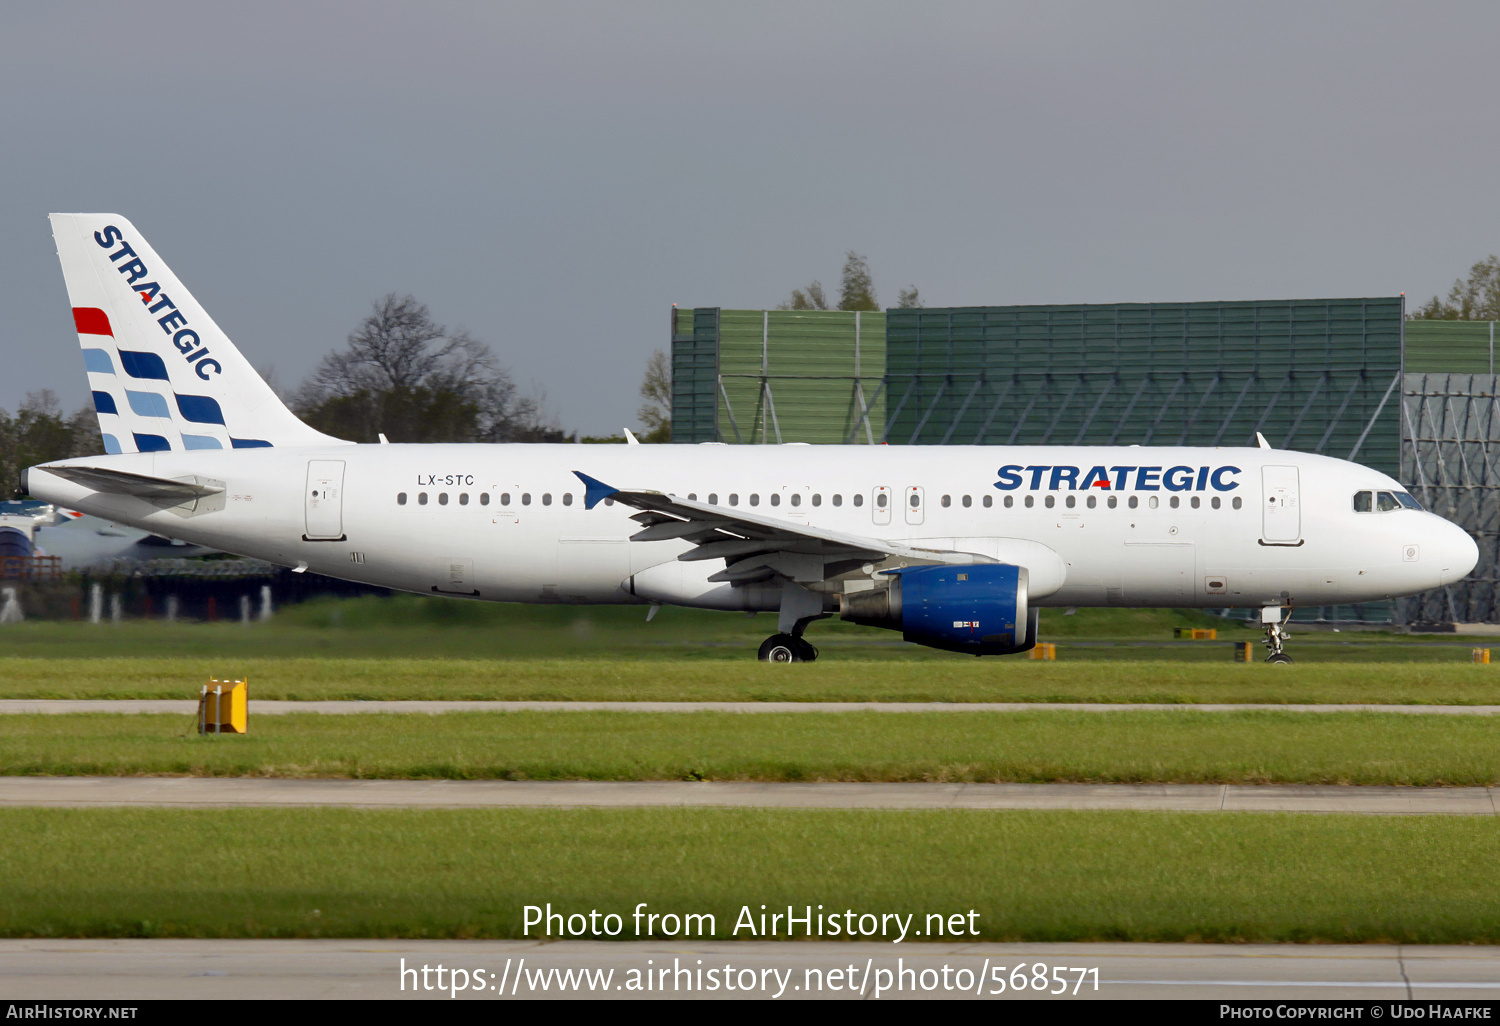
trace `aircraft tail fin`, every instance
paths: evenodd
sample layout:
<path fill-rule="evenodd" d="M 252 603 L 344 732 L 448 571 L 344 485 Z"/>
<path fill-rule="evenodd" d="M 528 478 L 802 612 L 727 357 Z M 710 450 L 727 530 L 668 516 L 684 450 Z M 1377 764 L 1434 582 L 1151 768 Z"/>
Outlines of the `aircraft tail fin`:
<path fill-rule="evenodd" d="M 128 220 L 115 214 L 53 214 L 50 219 L 107 453 L 194 449 L 223 449 L 344 443 L 304 425 L 282 402 Z"/>

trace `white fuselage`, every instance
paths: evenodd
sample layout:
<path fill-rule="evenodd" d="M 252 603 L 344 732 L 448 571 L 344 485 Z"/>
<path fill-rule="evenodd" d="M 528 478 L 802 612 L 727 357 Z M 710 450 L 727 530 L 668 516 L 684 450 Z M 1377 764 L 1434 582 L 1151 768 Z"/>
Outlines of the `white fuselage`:
<path fill-rule="evenodd" d="M 164 509 L 132 496 L 95 492 L 34 467 L 29 490 L 39 498 L 186 541 L 350 580 L 413 592 L 519 602 L 612 603 L 659 601 L 715 608 L 776 609 L 776 590 L 707 583 L 722 561 L 677 562 L 686 541 L 630 542 L 641 526 L 624 505 L 606 502 L 586 511 L 578 470 L 623 489 L 654 490 L 835 531 L 1020 562 L 1029 551 L 1056 560 L 1056 571 L 1033 570 L 1034 604 L 1053 606 L 1309 606 L 1381 600 L 1453 583 L 1471 570 L 1478 552 L 1468 534 L 1435 514 L 1413 509 L 1356 513 L 1352 497 L 1361 490 L 1403 491 L 1394 479 L 1355 464 L 1310 454 L 1253 448 L 501 445 L 433 444 L 136 453 L 69 461 L 162 478 L 221 480 L 225 493 L 200 508 Z M 1093 467 L 1104 467 L 1110 487 L 1081 487 Z"/>

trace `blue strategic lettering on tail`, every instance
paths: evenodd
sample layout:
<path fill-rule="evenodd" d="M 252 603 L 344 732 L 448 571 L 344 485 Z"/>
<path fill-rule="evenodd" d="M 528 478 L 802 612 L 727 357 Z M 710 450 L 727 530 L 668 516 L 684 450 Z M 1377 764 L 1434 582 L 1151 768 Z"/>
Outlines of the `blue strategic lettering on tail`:
<path fill-rule="evenodd" d="M 1221 492 L 1232 491 L 1240 486 L 1233 476 L 1242 472 L 1240 468 L 1226 465 L 1217 467 L 1201 466 L 1096 466 L 1086 469 L 1075 466 L 1031 465 L 1005 465 L 998 470 L 997 490 L 1009 491 L 1019 489 L 1057 491 L 1104 490 L 1167 491 L 1174 492 L 1215 490 Z"/>
<path fill-rule="evenodd" d="M 101 248 L 108 249 L 118 244 L 119 248 L 108 256 L 119 273 L 126 276 L 125 282 L 156 317 L 156 321 L 201 380 L 208 381 L 211 374 L 222 374 L 222 366 L 214 359 L 184 315 L 157 282 L 146 280 L 150 275 L 147 267 L 131 245 L 124 240 L 123 233 L 117 226 L 109 225 L 101 232 L 95 232 L 93 238 Z"/>

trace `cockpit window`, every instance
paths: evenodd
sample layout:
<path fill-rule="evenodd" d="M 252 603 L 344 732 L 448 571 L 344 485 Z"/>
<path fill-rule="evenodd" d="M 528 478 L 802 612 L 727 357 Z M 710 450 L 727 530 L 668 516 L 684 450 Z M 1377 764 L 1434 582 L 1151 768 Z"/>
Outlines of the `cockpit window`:
<path fill-rule="evenodd" d="M 1401 504 L 1397 501 L 1392 493 L 1383 491 L 1376 494 L 1376 507 L 1377 511 L 1382 512 L 1391 511 L 1400 508 Z"/>
<path fill-rule="evenodd" d="M 1423 508 L 1419 502 L 1408 493 L 1402 492 L 1395 492 L 1395 497 L 1402 506 L 1409 509 L 1421 510 Z"/>
<path fill-rule="evenodd" d="M 1371 491 L 1361 491 L 1354 494 L 1353 508 L 1355 512 L 1367 513 L 1372 511 L 1373 503 L 1373 496 Z"/>

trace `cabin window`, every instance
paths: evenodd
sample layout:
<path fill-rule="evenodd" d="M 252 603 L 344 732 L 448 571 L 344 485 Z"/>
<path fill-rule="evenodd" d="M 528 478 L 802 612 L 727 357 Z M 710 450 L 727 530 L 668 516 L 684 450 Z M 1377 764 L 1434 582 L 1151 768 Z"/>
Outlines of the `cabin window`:
<path fill-rule="evenodd" d="M 1131 495 L 1128 500 L 1128 504 L 1129 508 L 1133 509 L 1137 508 L 1139 504 L 1139 500 L 1138 496 Z"/>
<path fill-rule="evenodd" d="M 1034 505 L 1034 496 L 1030 495 L 1025 496 L 1024 504 L 1026 508 L 1032 508 Z"/>
<path fill-rule="evenodd" d="M 1376 494 L 1376 507 L 1377 511 L 1382 512 L 1391 511 L 1400 508 L 1399 504 L 1392 493 L 1383 491 Z"/>
<path fill-rule="evenodd" d="M 501 505 L 507 507 L 511 505 L 511 497 L 510 493 L 502 493 L 500 500 Z"/>
<path fill-rule="evenodd" d="M 530 493 L 522 493 L 521 497 L 521 501 L 522 505 L 531 505 L 531 497 Z"/>
<path fill-rule="evenodd" d="M 718 498 L 717 493 L 709 493 L 707 502 L 712 505 L 718 505 Z"/>
<path fill-rule="evenodd" d="M 1157 496 L 1150 496 L 1148 499 L 1148 507 L 1152 509 L 1158 508 L 1159 500 Z"/>
<path fill-rule="evenodd" d="M 965 508 L 970 508 L 972 504 L 972 498 L 968 495 L 964 495 L 962 498 L 962 506 Z"/>
<path fill-rule="evenodd" d="M 562 497 L 562 502 L 564 506 L 571 506 L 573 502 L 573 495 L 570 493 L 564 493 Z M 690 496 L 690 498 L 695 499 L 695 496 Z"/>
<path fill-rule="evenodd" d="M 1408 493 L 1404 492 L 1397 492 L 1393 494 L 1403 507 L 1411 509 L 1420 510 L 1423 508 L 1417 500 Z"/>
<path fill-rule="evenodd" d="M 919 493 L 913 493 L 909 498 L 909 505 L 914 509 L 919 508 L 921 499 Z M 944 501 L 943 505 L 948 505 L 948 501 Z M 948 499 L 945 495 L 944 499 Z"/>
<path fill-rule="evenodd" d="M 1074 508 L 1076 504 L 1076 497 L 1072 495 L 1065 496 L 1065 506 L 1068 508 Z"/>
<path fill-rule="evenodd" d="M 951 496 L 946 494 L 941 497 L 941 506 L 945 508 L 951 507 Z M 916 500 L 916 495 L 912 497 Z M 912 505 L 916 505 L 915 501 Z"/>
<path fill-rule="evenodd" d="M 790 505 L 798 508 L 801 504 L 801 495 L 797 493 L 793 493 L 790 497 Z"/>
<path fill-rule="evenodd" d="M 490 494 L 486 492 L 484 493 L 480 493 L 479 500 L 480 505 L 487 506 L 490 502 Z"/>
<path fill-rule="evenodd" d="M 438 496 L 438 501 L 439 505 L 447 505 L 449 500 L 448 493 L 440 493 Z"/>
<path fill-rule="evenodd" d="M 428 494 L 424 492 L 418 493 L 418 504 L 425 505 L 428 503 Z"/>
<path fill-rule="evenodd" d="M 1361 491 L 1354 494 L 1353 507 L 1355 512 L 1367 513 L 1372 511 L 1373 503 L 1373 496 L 1371 491 Z"/>
<path fill-rule="evenodd" d="M 544 493 L 542 496 L 542 504 L 549 507 L 552 503 L 552 497 L 551 493 Z"/>
<path fill-rule="evenodd" d="M 468 505 L 469 501 L 469 493 L 460 493 L 458 499 L 460 505 Z"/>
<path fill-rule="evenodd" d="M 1107 498 L 1107 506 L 1112 509 L 1117 507 L 1119 497 L 1112 495 Z"/>
<path fill-rule="evenodd" d="M 689 501 L 696 501 L 697 497 L 696 493 L 689 493 L 687 497 Z M 566 498 L 565 496 L 565 504 L 569 504 Z"/>
<path fill-rule="evenodd" d="M 1196 509 L 1200 508 L 1201 500 L 1199 496 L 1193 496 L 1190 500 L 1191 508 Z"/>
<path fill-rule="evenodd" d="M 1006 495 L 1004 498 L 1004 508 L 1013 508 L 1014 496 L 1010 495 Z"/>
<path fill-rule="evenodd" d="M 1237 510 L 1242 507 L 1242 499 L 1239 497 L 1234 497 L 1232 500 L 1232 507 Z M 1196 506 L 1196 500 L 1195 503 Z"/>
<path fill-rule="evenodd" d="M 1089 494 L 1086 500 L 1086 504 L 1088 508 L 1092 509 L 1097 506 L 1097 496 L 1093 494 Z"/>
<path fill-rule="evenodd" d="M 832 505 L 839 508 L 842 504 L 842 497 L 839 493 L 832 496 Z"/>
<path fill-rule="evenodd" d="M 407 505 L 407 493 L 403 492 L 398 494 L 397 499 L 397 505 Z"/>
<path fill-rule="evenodd" d="M 863 502 L 863 494 L 856 493 L 851 500 L 853 506 L 858 507 L 862 506 Z"/>
<path fill-rule="evenodd" d="M 886 508 L 888 499 L 887 494 L 882 491 L 876 495 L 876 506 L 883 509 Z"/>
<path fill-rule="evenodd" d="M 758 506 L 759 502 L 759 498 L 758 493 L 752 493 L 749 497 L 749 505 L 754 506 Z"/>
<path fill-rule="evenodd" d="M 820 494 L 814 493 L 811 498 L 811 504 L 815 507 L 821 506 L 822 499 Z"/>
<path fill-rule="evenodd" d="M 739 498 L 737 493 L 731 493 L 728 498 L 729 504 L 731 506 L 737 506 L 738 504 Z"/>
<path fill-rule="evenodd" d="M 615 501 L 611 498 L 607 498 L 603 501 L 606 507 L 611 507 L 615 505 Z"/>
<path fill-rule="evenodd" d="M 1221 506 L 1221 499 L 1216 496 L 1211 498 L 1211 508 L 1218 510 Z"/>
<path fill-rule="evenodd" d="M 772 493 L 769 497 L 770 506 L 780 506 L 780 495 L 776 493 Z"/>
<path fill-rule="evenodd" d="M 1180 498 L 1174 495 L 1169 498 L 1169 504 L 1170 508 L 1175 509 L 1179 508 L 1180 504 Z"/>
<path fill-rule="evenodd" d="M 1056 501 L 1055 497 L 1051 495 L 1047 495 L 1044 500 L 1044 505 L 1049 509 L 1054 507 Z"/>
<path fill-rule="evenodd" d="M 990 508 L 993 504 L 993 497 L 989 495 L 985 495 L 982 501 L 982 505 L 986 508 Z"/>

